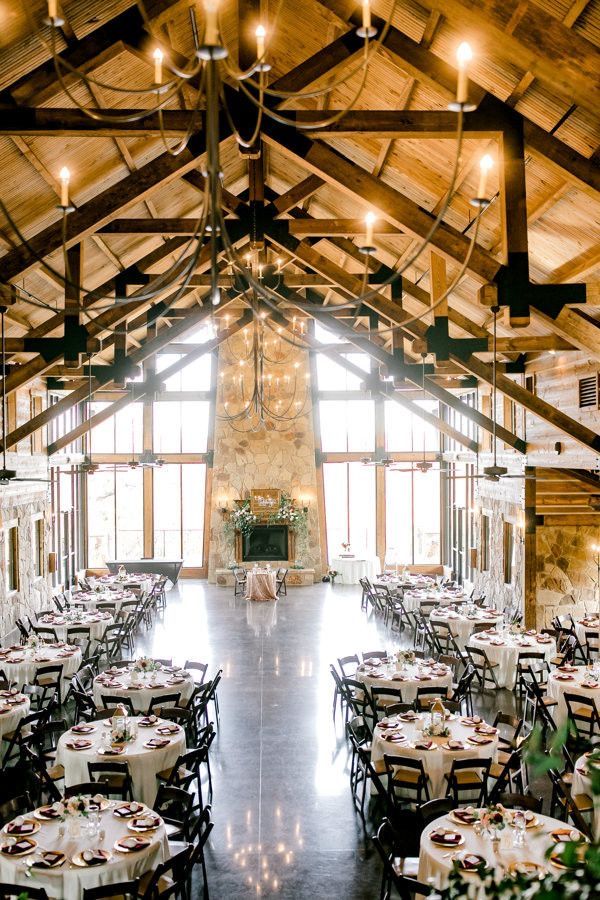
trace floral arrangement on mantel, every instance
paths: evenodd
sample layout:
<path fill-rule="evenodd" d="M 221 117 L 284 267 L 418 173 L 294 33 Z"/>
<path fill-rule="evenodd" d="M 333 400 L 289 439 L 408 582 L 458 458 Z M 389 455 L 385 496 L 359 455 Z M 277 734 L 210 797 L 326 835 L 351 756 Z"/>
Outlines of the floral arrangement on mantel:
<path fill-rule="evenodd" d="M 547 857 L 558 851 L 561 863 L 565 868 L 561 871 L 549 871 L 544 874 L 525 874 L 517 869 L 509 872 L 501 868 L 491 870 L 484 861 L 476 871 L 479 877 L 478 883 L 464 878 L 456 862 L 449 878 L 447 886 L 431 895 L 439 900 L 470 900 L 474 897 L 483 897 L 487 900 L 594 900 L 598 895 L 598 885 L 600 881 L 600 845 L 597 838 L 591 842 L 575 840 L 549 846 L 546 852 Z M 540 732 L 536 729 L 531 736 L 527 753 L 527 761 L 535 777 L 539 777 L 551 768 L 561 768 L 563 763 L 560 749 L 568 738 L 568 724 L 557 730 L 552 739 L 548 754 L 543 752 Z M 588 759 L 595 805 L 600 802 L 600 751 L 596 751 Z M 488 823 L 496 830 L 500 830 L 506 824 L 504 815 L 498 811 L 498 804 L 494 811 L 485 809 L 479 819 L 481 825 Z M 495 821 L 496 815 L 501 816 L 504 824 Z M 589 764 L 597 761 L 597 765 Z"/>
<path fill-rule="evenodd" d="M 232 536 L 238 531 L 245 535 L 251 534 L 257 522 L 258 517 L 250 511 L 250 499 L 246 498 L 237 502 L 237 507 L 230 512 L 228 517 L 225 522 L 226 533 Z"/>
<path fill-rule="evenodd" d="M 287 524 L 294 532 L 299 533 L 307 526 L 308 516 L 308 511 L 307 507 L 299 507 L 288 494 L 282 492 L 279 508 L 276 512 L 271 513 L 268 519 L 268 524 L 279 524 L 283 523 Z"/>

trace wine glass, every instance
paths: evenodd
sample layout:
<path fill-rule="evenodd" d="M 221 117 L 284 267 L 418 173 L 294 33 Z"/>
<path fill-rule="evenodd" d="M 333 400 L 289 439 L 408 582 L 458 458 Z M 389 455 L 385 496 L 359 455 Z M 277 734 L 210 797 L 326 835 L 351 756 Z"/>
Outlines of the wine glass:
<path fill-rule="evenodd" d="M 521 847 L 525 844 L 526 821 L 524 810 L 516 807 L 513 812 L 513 847 Z"/>

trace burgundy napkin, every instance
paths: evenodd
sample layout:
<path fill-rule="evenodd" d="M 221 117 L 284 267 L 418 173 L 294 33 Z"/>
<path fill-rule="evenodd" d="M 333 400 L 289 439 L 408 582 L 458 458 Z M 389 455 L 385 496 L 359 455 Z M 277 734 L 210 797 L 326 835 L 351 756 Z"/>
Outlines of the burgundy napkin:
<path fill-rule="evenodd" d="M 13 835 L 27 835 L 32 833 L 35 829 L 35 825 L 31 822 L 26 821 L 19 825 L 14 822 L 10 823 L 6 826 L 6 833 Z"/>
<path fill-rule="evenodd" d="M 451 846 L 457 845 L 461 843 L 461 835 L 456 832 L 445 832 L 445 831 L 432 831 L 429 836 L 433 841 Z"/>
<path fill-rule="evenodd" d="M 32 846 L 28 841 L 21 840 L 16 842 L 12 845 L 7 845 L 3 848 L 3 852 L 7 854 L 12 855 L 17 854 L 26 850 Z"/>

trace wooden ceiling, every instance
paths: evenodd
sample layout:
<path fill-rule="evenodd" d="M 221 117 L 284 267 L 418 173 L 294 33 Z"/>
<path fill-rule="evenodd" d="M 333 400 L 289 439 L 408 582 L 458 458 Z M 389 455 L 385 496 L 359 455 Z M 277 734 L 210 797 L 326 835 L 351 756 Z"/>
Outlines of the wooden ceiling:
<path fill-rule="evenodd" d="M 291 257 L 290 276 L 316 278 L 308 298 L 329 305 L 360 291 L 365 259 L 358 252 L 365 212 L 371 208 L 378 216 L 370 268 L 381 277 L 408 257 L 442 205 L 455 158 L 454 117 L 445 111 L 456 84 L 455 51 L 460 40 L 469 40 L 475 52 L 471 95 L 479 110 L 467 118 L 456 192 L 434 241 L 449 281 L 458 271 L 472 231 L 479 158 L 489 151 L 497 163 L 491 178 L 493 201 L 482 217 L 476 251 L 448 306 L 449 337 L 481 342 L 466 358 L 463 345 L 452 345 L 443 372 L 490 382 L 490 311 L 477 298 L 483 283 L 501 281 L 512 253 L 525 254 L 532 292 L 517 330 L 517 307 L 504 310 L 498 329 L 503 362 L 509 370 L 551 349 L 600 360 L 598 274 L 600 269 L 599 86 L 600 0 L 503 0 L 435 0 L 372 4 L 374 21 L 380 30 L 393 5 L 392 26 L 370 66 L 362 92 L 357 68 L 362 47 L 354 32 L 361 19 L 360 4 L 339 0 L 269 3 L 222 0 L 221 32 L 232 59 L 250 52 L 260 7 L 269 27 L 270 82 L 287 91 L 310 91 L 335 83 L 329 96 L 284 103 L 285 115 L 304 120 L 352 105 L 353 109 L 334 126 L 310 137 L 264 119 L 261 164 L 240 153 L 233 137 L 223 134 L 224 203 L 235 239 L 244 242 L 249 199 L 261 203 L 267 244 L 275 253 Z M 82 279 L 87 292 L 110 285 L 135 263 L 142 272 L 159 273 L 172 264 L 202 206 L 203 118 L 187 149 L 175 157 L 167 153 L 152 116 L 134 128 L 93 128 L 60 84 L 48 52 L 44 3 L 5 2 L 0 55 L 0 157 L 3 173 L 0 197 L 38 254 L 59 272 L 63 271 L 58 173 L 63 164 L 71 169 L 74 212 L 69 215 L 69 245 L 81 248 Z M 194 53 L 190 6 L 202 22 L 202 3 L 152 0 L 144 5 L 151 26 L 129 0 L 64 2 L 58 44 L 62 57 L 106 86 L 90 88 L 73 76 L 66 77 L 67 90 L 81 105 L 134 110 L 153 101 L 132 89 L 147 87 L 152 73 L 151 49 L 160 41 L 168 65 Z M 23 339 L 61 338 L 65 303 L 63 283 L 20 247 L 8 223 L 0 216 L 3 276 L 20 289 L 8 312 L 13 367 L 6 382 L 10 391 L 41 374 L 78 376 L 83 370 L 58 345 L 22 344 Z M 148 331 L 146 313 L 151 304 L 134 298 L 130 307 L 94 312 L 93 297 L 81 322 L 89 333 L 95 363 L 111 363 L 119 353 L 144 358 L 144 341 L 167 341 L 174 321 L 182 332 L 186 321 L 163 317 Z M 430 254 L 426 251 L 408 268 L 401 295 L 368 304 L 386 324 L 423 311 L 436 287 Z M 504 373 L 499 389 L 598 454 L 600 437 L 558 411 L 546 408 Z M 391 341 L 380 341 L 379 361 L 394 367 L 399 380 L 410 376 L 414 338 L 427 339 L 427 327 L 439 323 L 430 316 L 408 327 L 395 345 L 405 350 L 404 362 L 390 355 Z M 193 83 L 181 89 L 164 119 L 170 142 L 176 143 L 197 97 Z M 176 305 L 201 316 L 208 259 L 204 253 L 194 285 Z M 581 284 L 588 288 L 566 290 L 556 308 L 534 286 Z M 111 329 L 127 321 L 127 340 L 117 338 Z M 47 310 L 26 302 L 27 293 L 47 304 Z"/>

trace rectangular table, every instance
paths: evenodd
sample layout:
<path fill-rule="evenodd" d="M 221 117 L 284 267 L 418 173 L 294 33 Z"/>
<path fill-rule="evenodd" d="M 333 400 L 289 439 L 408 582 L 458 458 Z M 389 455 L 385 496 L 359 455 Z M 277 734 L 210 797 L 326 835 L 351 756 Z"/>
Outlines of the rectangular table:
<path fill-rule="evenodd" d="M 106 564 L 111 574 L 116 574 L 120 566 L 124 566 L 127 573 L 156 574 L 167 576 L 173 585 L 177 582 L 184 559 L 147 558 L 136 560 L 115 560 L 107 561 Z"/>

